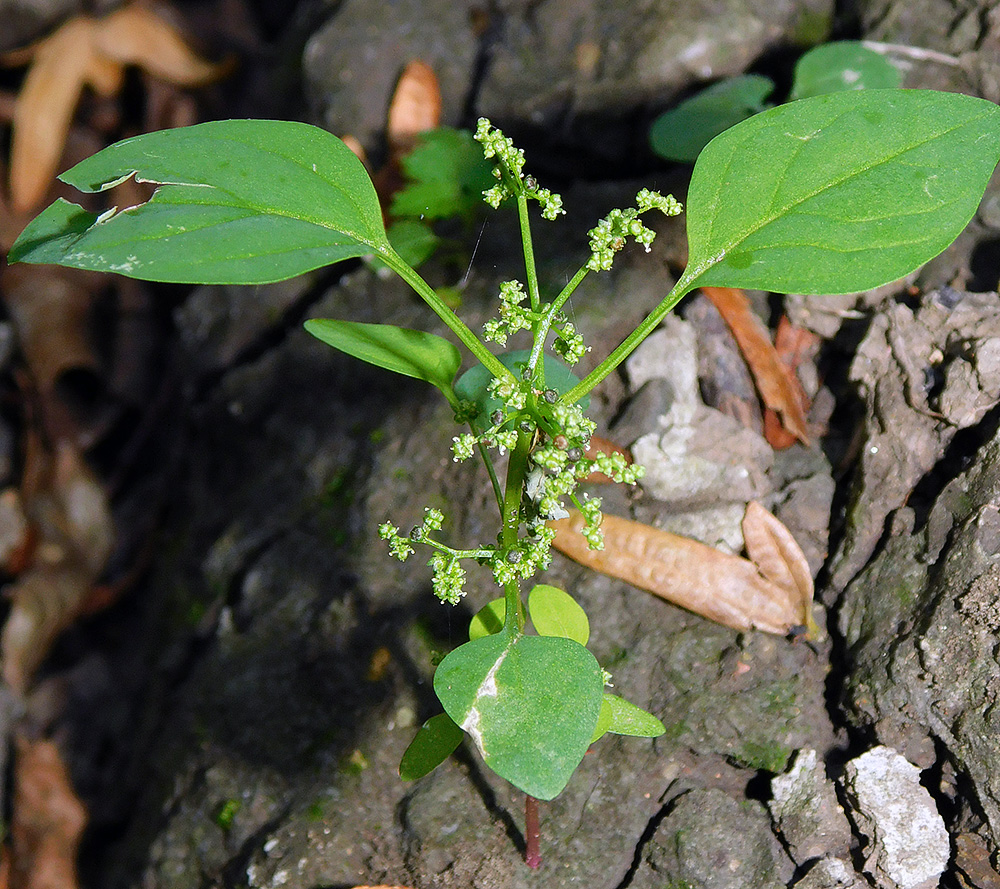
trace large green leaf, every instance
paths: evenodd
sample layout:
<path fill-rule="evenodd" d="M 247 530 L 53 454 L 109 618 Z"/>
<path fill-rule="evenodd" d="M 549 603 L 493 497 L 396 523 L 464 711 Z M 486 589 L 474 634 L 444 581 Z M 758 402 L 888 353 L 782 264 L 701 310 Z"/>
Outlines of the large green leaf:
<path fill-rule="evenodd" d="M 714 285 L 816 294 L 851 292 L 872 288 L 904 276 L 948 246 L 971 219 L 1000 156 L 1000 108 L 991 102 L 963 95 L 930 91 L 864 90 L 813 97 L 772 109 L 741 123 L 714 139 L 697 160 L 688 194 L 689 286 Z"/>
<path fill-rule="evenodd" d="M 439 664 L 434 677 L 434 688 L 448 715 L 471 736 L 489 768 L 525 792 L 539 799 L 552 799 L 563 789 L 588 748 L 600 712 L 603 684 L 601 671 L 592 653 L 577 643 L 562 637 L 514 636 L 502 633 L 474 640 L 453 651 Z"/>
<path fill-rule="evenodd" d="M 462 360 L 457 348 L 448 340 L 427 332 L 383 324 L 375 324 L 329 319 L 312 319 L 304 323 L 305 329 L 320 340 L 349 355 L 388 370 L 428 382 L 442 390 L 450 400 L 454 400 L 452 383 Z"/>
<path fill-rule="evenodd" d="M 29 224 L 10 251 L 10 261 L 59 264 L 152 280 L 193 283 L 261 283 L 282 280 L 343 259 L 389 250 L 377 197 L 364 166 L 338 138 L 314 126 L 290 121 L 230 120 L 150 133 L 114 144 L 77 165 L 59 178 L 82 191 L 98 193 L 133 177 L 158 186 L 148 202 L 96 216 L 67 201 L 58 200 Z"/>

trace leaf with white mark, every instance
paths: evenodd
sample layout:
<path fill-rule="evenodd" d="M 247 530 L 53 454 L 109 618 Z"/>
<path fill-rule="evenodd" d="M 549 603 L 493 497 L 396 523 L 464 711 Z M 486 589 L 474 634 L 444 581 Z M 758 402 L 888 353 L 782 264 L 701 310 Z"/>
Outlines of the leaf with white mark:
<path fill-rule="evenodd" d="M 434 677 L 434 688 L 448 715 L 471 736 L 489 768 L 531 796 L 545 800 L 554 798 L 566 785 L 586 751 L 599 717 L 603 686 L 602 673 L 593 655 L 580 644 L 562 637 L 528 636 L 499 633 L 468 642 L 448 655 L 438 667 Z"/>

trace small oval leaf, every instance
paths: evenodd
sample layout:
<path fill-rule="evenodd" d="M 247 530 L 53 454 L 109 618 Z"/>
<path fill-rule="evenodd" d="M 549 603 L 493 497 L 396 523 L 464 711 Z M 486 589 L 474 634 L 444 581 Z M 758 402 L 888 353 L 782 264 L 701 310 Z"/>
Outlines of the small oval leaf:
<path fill-rule="evenodd" d="M 377 195 L 362 162 L 341 141 L 328 132 L 300 122 L 263 120 L 228 120 L 151 133 L 118 142 L 76 165 L 59 178 L 84 192 L 106 191 L 132 176 L 157 188 L 148 202 L 97 216 L 60 199 L 27 225 L 10 252 L 10 262 L 52 263 L 165 282 L 252 284 L 282 280 L 351 257 L 390 252 Z"/>
<path fill-rule="evenodd" d="M 622 698 L 605 692 L 603 699 L 611 711 L 611 719 L 607 732 L 616 734 L 639 737 L 658 737 L 666 731 L 662 722 L 650 713 Z"/>
<path fill-rule="evenodd" d="M 898 88 L 902 81 L 902 73 L 883 56 L 857 41 L 835 41 L 815 47 L 803 55 L 796 64 L 790 100 L 794 100 L 846 90 Z"/>
<path fill-rule="evenodd" d="M 428 719 L 417 733 L 404 753 L 399 766 L 399 776 L 405 781 L 416 780 L 431 772 L 447 759 L 459 745 L 464 733 L 445 712 Z"/>
<path fill-rule="evenodd" d="M 528 598 L 528 608 L 531 620 L 538 634 L 542 636 L 556 636 L 571 639 L 585 646 L 589 638 L 589 621 L 583 609 L 568 593 L 554 586 L 540 584 L 533 587 Z"/>
<path fill-rule="evenodd" d="M 974 213 L 1000 156 L 1000 108 L 989 101 L 959 94 L 916 90 L 862 90 L 813 97 L 771 109 L 739 124 L 714 139 L 697 159 L 688 195 L 689 264 L 686 274 L 690 286 L 712 285 L 812 294 L 830 294 L 863 291 L 901 278 L 941 252 L 959 235 Z"/>
<path fill-rule="evenodd" d="M 391 325 L 363 323 L 329 319 L 314 319 L 304 322 L 305 329 L 320 340 L 351 356 L 391 371 L 431 383 L 450 397 L 453 390 L 451 384 L 461 362 L 460 352 L 451 342 L 431 333 Z"/>
<path fill-rule="evenodd" d="M 774 81 L 762 75 L 749 74 L 728 78 L 710 86 L 654 120 L 650 130 L 649 139 L 652 150 L 664 159 L 693 163 L 710 140 L 730 127 L 767 107 L 764 101 L 774 89 Z"/>
<path fill-rule="evenodd" d="M 470 641 L 499 633 L 503 628 L 506 614 L 505 599 L 501 597 L 490 602 L 478 611 L 471 621 L 469 628 L 469 635 Z"/>

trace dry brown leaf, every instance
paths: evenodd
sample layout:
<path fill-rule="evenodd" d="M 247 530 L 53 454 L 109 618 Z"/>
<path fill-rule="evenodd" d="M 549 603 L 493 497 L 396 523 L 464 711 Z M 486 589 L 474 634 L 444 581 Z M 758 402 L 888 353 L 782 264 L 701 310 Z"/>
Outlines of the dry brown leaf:
<path fill-rule="evenodd" d="M 26 568 L 33 550 L 35 538 L 24 510 L 21 496 L 15 488 L 8 488 L 0 492 L 0 565 L 7 574 L 15 576 Z"/>
<path fill-rule="evenodd" d="M 13 810 L 10 832 L 12 849 L 10 880 L 11 889 L 75 889 L 78 885 L 76 862 L 81 836 L 87 821 L 86 810 L 71 786 L 67 770 L 55 745 L 47 740 L 32 741 L 19 735 L 16 740 Z"/>
<path fill-rule="evenodd" d="M 704 287 L 702 291 L 726 321 L 750 369 L 765 407 L 772 409 L 779 415 L 785 428 L 804 444 L 808 444 L 804 406 L 806 400 L 797 379 L 782 362 L 771 342 L 768 330 L 752 310 L 748 299 L 741 289 L 722 287 Z"/>
<path fill-rule="evenodd" d="M 585 520 L 575 509 L 568 518 L 548 523 L 556 530 L 555 548 L 577 561 L 600 572 L 625 581 L 709 619 L 738 630 L 755 629 L 782 635 L 805 623 L 805 615 L 800 603 L 786 589 L 763 576 L 754 563 L 741 557 L 724 553 L 700 542 L 615 516 L 605 515 L 602 526 L 605 542 L 604 550 L 592 551 L 580 532 Z"/>
<path fill-rule="evenodd" d="M 93 61 L 92 39 L 95 22 L 91 17 L 81 16 L 66 23 L 47 39 L 36 45 L 33 61 L 19 94 L 13 120 L 13 135 L 10 166 L 11 201 L 15 210 L 21 212 L 29 210 L 42 200 L 55 174 L 73 114 Z"/>
<path fill-rule="evenodd" d="M 814 590 L 813 578 L 806 557 L 791 533 L 780 521 L 757 502 L 751 501 L 747 507 L 741 527 L 748 557 L 756 565 L 763 576 L 788 591 L 793 602 L 798 602 L 804 619 L 801 623 L 811 627 L 811 615 Z"/>
<path fill-rule="evenodd" d="M 437 128 L 440 124 L 442 101 L 438 80 L 432 68 L 422 60 L 413 60 L 407 64 L 398 82 L 388 111 L 387 134 L 391 155 L 405 154 L 413 148 L 417 136 L 425 131 Z"/>
<path fill-rule="evenodd" d="M 10 170 L 11 203 L 18 213 L 30 210 L 43 200 L 55 176 L 77 103 L 84 87 L 89 86 L 102 96 L 113 96 L 121 89 L 125 65 L 136 64 L 154 76 L 185 86 L 199 85 L 220 76 L 229 66 L 209 64 L 192 53 L 174 28 L 140 6 L 128 6 L 100 20 L 83 14 L 70 19 L 50 36 L 28 48 L 4 55 L 4 64 L 25 63 L 30 57 L 31 65 L 15 105 Z"/>
<path fill-rule="evenodd" d="M 798 381 L 797 370 L 802 363 L 812 358 L 817 352 L 820 342 L 820 337 L 807 329 L 793 326 L 786 316 L 782 314 L 775 332 L 775 350 L 795 383 L 802 400 L 802 415 L 808 413 L 809 401 Z M 764 435 L 769 444 L 777 450 L 789 447 L 798 439 L 783 426 L 777 413 L 768 407 L 764 413 Z"/>
<path fill-rule="evenodd" d="M 89 335 L 93 300 L 94 277 L 72 270 L 54 266 L 39 267 L 16 265 L 5 269 L 2 277 L 4 302 L 15 324 L 21 349 L 36 384 L 45 398 L 50 394 L 60 376 L 69 370 L 86 370 L 97 374 L 101 367 Z"/>
<path fill-rule="evenodd" d="M 25 510 L 37 533 L 34 561 L 6 591 L 12 605 L 0 635 L 0 674 L 14 691 L 23 693 L 57 636 L 77 618 L 112 551 L 115 535 L 106 494 L 75 448 L 66 441 L 58 445 L 49 473 L 31 472 L 42 480 L 25 498 Z"/>
<path fill-rule="evenodd" d="M 94 36 L 96 53 L 121 66 L 137 65 L 152 76 L 179 86 L 200 86 L 218 78 L 232 68 L 230 63 L 214 64 L 203 60 L 189 48 L 180 32 L 172 25 L 142 5 L 130 5 L 117 10 L 101 20 Z"/>

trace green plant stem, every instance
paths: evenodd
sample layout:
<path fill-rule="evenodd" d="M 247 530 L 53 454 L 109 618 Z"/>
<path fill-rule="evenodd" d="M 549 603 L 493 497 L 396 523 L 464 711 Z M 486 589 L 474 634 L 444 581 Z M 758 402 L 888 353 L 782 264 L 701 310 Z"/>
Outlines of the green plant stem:
<path fill-rule="evenodd" d="M 380 251 L 378 256 L 411 287 L 452 331 L 463 344 L 490 372 L 495 378 L 507 378 L 516 382 L 514 375 L 493 355 L 476 335 L 434 291 L 415 270 L 410 267 L 396 252 L 390 249 L 388 252 Z"/>
<path fill-rule="evenodd" d="M 528 461 L 532 439 L 532 432 L 518 432 L 517 441 L 509 459 L 503 502 L 500 542 L 501 558 L 505 558 L 517 546 L 521 522 L 521 501 L 527 475 Z M 523 617 L 520 606 L 520 593 L 517 581 L 512 581 L 505 584 L 505 632 L 511 635 L 522 632 L 523 627 Z"/>
<path fill-rule="evenodd" d="M 695 279 L 702 274 L 709 265 L 715 263 L 711 262 L 705 266 L 694 269 L 688 267 L 670 292 L 620 345 L 579 383 L 561 396 L 560 402 L 574 403 L 588 393 L 625 360 L 658 325 L 680 300 L 692 289 Z"/>
<path fill-rule="evenodd" d="M 519 193 L 517 198 L 518 214 L 524 258 L 529 298 L 532 311 L 536 312 L 540 311 L 540 296 L 530 228 L 530 223 L 527 198 L 523 193 Z"/>
<path fill-rule="evenodd" d="M 544 348 L 544 344 L 556 315 L 575 290 L 590 271 L 587 267 L 583 266 L 567 284 L 553 302 L 548 307 L 535 333 L 535 340 L 528 364 L 532 371 L 539 361 Z"/>
<path fill-rule="evenodd" d="M 477 449 L 489 475 L 499 509 L 503 514 L 504 504 L 504 495 L 498 478 L 487 448 L 481 441 L 477 441 Z M 478 436 L 479 432 L 471 422 L 470 427 L 474 435 Z"/>

